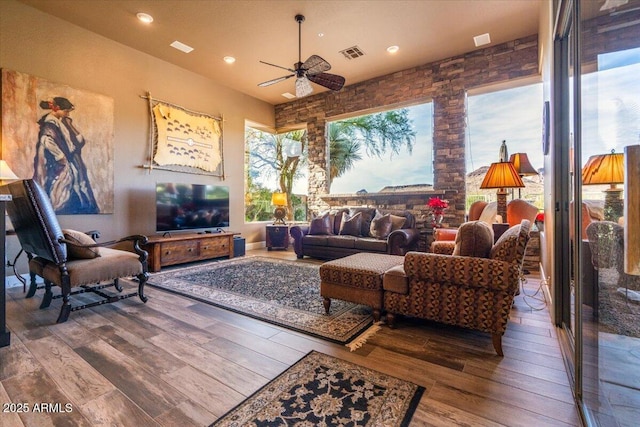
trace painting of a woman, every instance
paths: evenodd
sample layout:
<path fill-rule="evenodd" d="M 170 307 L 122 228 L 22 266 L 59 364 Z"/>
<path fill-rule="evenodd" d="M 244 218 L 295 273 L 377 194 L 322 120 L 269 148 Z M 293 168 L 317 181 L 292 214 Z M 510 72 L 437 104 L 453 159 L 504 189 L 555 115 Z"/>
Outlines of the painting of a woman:
<path fill-rule="evenodd" d="M 55 97 L 51 99 L 40 102 L 40 108 L 49 111 L 38 120 L 39 132 L 34 161 L 34 173 L 33 177 L 46 191 L 57 214 L 89 214 L 100 213 L 87 173 L 87 169 L 80 153 L 86 142 L 83 136 L 74 125 L 70 113 L 76 107 L 65 97 Z"/>

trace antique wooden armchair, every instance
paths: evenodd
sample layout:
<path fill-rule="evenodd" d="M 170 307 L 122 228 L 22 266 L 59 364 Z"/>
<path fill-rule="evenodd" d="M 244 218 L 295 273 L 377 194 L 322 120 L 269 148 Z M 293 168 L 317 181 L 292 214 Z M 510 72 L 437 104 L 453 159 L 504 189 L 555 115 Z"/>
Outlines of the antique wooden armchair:
<path fill-rule="evenodd" d="M 144 286 L 148 278 L 147 261 L 148 253 L 139 247 L 148 240 L 145 236 L 137 235 L 126 237 L 116 241 L 99 244 L 95 243 L 96 232 L 89 232 L 92 236 L 72 230 L 62 230 L 58 222 L 49 198 L 41 187 L 31 179 L 14 182 L 2 187 L 2 192 L 11 194 L 13 201 L 7 204 L 7 210 L 22 248 L 27 253 L 31 282 L 27 297 L 33 296 L 36 291 L 36 276 L 40 276 L 44 281 L 45 293 L 40 308 L 47 308 L 53 299 L 62 298 L 63 303 L 56 323 L 61 323 L 67 320 L 70 312 L 137 296 L 145 303 Z M 138 281 L 138 291 L 123 295 L 118 279 L 126 277 L 136 277 Z M 87 292 L 100 296 L 100 300 L 71 305 L 71 296 Z M 54 296 L 51 290 L 52 285 L 60 286 L 61 290 L 59 295 Z M 117 292 L 106 292 L 102 290 L 113 286 Z"/>

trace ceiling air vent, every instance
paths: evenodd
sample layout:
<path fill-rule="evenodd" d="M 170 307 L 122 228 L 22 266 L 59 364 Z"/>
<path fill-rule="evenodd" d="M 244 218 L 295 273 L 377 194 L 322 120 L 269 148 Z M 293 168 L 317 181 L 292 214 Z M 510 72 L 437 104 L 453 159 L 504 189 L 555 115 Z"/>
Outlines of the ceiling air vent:
<path fill-rule="evenodd" d="M 350 60 L 358 58 L 362 56 L 364 56 L 364 52 L 357 46 L 354 46 L 340 51 L 345 57 L 346 59 Z"/>

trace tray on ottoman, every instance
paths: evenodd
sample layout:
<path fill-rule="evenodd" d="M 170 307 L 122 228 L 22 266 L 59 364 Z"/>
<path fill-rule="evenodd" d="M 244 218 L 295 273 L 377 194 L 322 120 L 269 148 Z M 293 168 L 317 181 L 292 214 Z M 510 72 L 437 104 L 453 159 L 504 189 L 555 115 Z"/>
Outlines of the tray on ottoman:
<path fill-rule="evenodd" d="M 383 303 L 383 274 L 391 268 L 404 263 L 404 256 L 366 253 L 359 253 L 324 263 L 320 267 L 320 293 L 323 298 L 325 310 L 329 314 L 332 298 L 369 306 L 373 309 L 374 321 L 379 321 Z"/>

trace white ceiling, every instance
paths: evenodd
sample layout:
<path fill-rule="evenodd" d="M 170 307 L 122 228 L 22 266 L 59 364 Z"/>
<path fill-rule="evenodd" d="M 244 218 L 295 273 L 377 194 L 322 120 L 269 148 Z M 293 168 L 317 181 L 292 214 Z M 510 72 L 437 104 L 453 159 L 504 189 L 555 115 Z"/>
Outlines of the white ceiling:
<path fill-rule="evenodd" d="M 24 3 L 111 39 L 199 74 L 251 96 L 273 104 L 287 102 L 282 93 L 295 93 L 294 78 L 262 89 L 256 85 L 261 82 L 286 75 L 287 71 L 261 64 L 260 60 L 291 68 L 298 59 L 298 24 L 293 17 L 299 13 L 307 17 L 302 26 L 302 61 L 315 53 L 333 65 L 329 72 L 345 76 L 347 85 L 474 50 L 473 36 L 489 32 L 492 45 L 537 33 L 541 0 L 395 0 L 391 1 L 283 0 L 19 0 Z M 366 55 L 352 60 L 346 59 L 339 51 L 357 45 Z M 169 46 L 175 39 L 194 48 L 193 52 L 186 54 Z M 154 22 L 146 26 L 136 19 L 138 11 L 153 15 Z M 401 49 L 394 55 L 388 54 L 386 47 L 397 44 Z M 222 60 L 227 54 L 238 60 L 230 66 Z M 312 83 L 315 93 L 327 90 Z"/>

